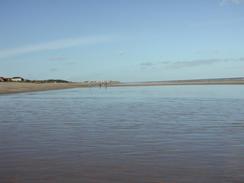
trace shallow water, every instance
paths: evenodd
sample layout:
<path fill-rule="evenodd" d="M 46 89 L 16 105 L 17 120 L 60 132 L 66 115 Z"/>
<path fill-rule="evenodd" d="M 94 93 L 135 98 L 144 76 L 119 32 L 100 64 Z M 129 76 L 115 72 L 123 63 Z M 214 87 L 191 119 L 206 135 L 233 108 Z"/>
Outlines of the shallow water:
<path fill-rule="evenodd" d="M 244 182 L 244 86 L 169 86 L 167 87 L 141 87 L 72 89 L 66 90 L 6 95 L 0 96 L 0 182 L 35 183 L 51 183 L 55 182 L 64 183 L 91 183 L 174 183 L 215 183 Z"/>

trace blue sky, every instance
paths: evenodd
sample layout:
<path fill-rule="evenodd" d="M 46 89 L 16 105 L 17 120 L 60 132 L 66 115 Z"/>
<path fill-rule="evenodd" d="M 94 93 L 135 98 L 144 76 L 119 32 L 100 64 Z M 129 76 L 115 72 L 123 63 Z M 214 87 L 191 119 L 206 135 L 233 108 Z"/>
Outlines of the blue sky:
<path fill-rule="evenodd" d="M 224 77 L 240 77 L 244 75 L 244 0 L 96 0 L 39 0 L 35 1 L 0 0 L 0 76 L 21 76 L 31 79 L 39 79 L 58 78 L 76 81 L 91 80 L 148 81 L 157 80 L 188 79 Z"/>

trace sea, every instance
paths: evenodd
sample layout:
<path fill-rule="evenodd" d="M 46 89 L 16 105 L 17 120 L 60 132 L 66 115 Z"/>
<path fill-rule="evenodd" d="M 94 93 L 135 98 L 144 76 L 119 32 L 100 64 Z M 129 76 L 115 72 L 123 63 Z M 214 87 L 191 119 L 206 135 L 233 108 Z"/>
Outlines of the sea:
<path fill-rule="evenodd" d="M 239 85 L 212 85 L 210 86 L 166 86 L 134 87 L 84 88 L 37 92 L 5 95 L 0 95 L 0 183 L 244 183 L 244 86 Z"/>

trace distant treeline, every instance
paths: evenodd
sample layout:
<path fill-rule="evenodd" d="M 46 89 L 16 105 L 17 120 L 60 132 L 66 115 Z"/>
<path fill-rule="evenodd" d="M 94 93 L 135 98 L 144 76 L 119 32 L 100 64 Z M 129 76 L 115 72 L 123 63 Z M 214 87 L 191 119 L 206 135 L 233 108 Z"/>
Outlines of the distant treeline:
<path fill-rule="evenodd" d="M 33 80 L 25 79 L 22 77 L 10 77 L 12 78 L 6 77 L 0 77 L 0 82 L 22 82 L 37 83 L 70 83 L 70 81 L 63 80 L 59 79 L 55 79 L 41 80 Z"/>
<path fill-rule="evenodd" d="M 24 82 L 39 83 L 70 83 L 70 81 L 63 80 L 59 79 L 51 79 L 47 80 L 25 80 Z"/>

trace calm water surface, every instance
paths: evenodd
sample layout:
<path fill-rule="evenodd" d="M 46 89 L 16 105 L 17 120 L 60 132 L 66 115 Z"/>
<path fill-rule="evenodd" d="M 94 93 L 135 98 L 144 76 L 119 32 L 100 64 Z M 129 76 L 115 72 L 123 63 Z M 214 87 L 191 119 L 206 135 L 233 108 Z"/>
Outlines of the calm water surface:
<path fill-rule="evenodd" d="M 244 86 L 172 86 L 170 87 L 142 87 L 97 89 L 99 88 L 77 89 L 8 95 L 0 95 L 0 183 L 6 183 L 88 183 L 231 183 L 244 183 Z"/>

